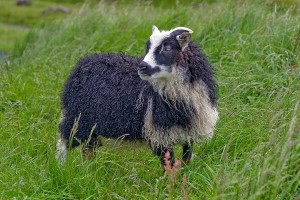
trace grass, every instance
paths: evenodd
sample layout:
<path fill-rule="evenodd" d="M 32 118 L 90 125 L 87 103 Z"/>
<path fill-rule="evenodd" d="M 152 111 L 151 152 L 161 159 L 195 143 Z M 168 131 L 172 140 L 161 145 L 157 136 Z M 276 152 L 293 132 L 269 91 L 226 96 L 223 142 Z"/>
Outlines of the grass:
<path fill-rule="evenodd" d="M 75 5 L 67 2 L 64 2 L 59 4 L 55 2 L 47 1 L 31 1 L 31 5 L 29 6 L 18 6 L 16 5 L 16 1 L 6 0 L 1 0 L 0 5 L 2 9 L 2 11 L 0 15 L 0 21 L 11 24 L 26 26 L 30 26 L 34 25 L 38 23 L 45 23 L 49 22 L 59 15 L 60 13 L 55 14 L 55 13 L 44 14 L 44 12 L 48 9 L 52 7 L 64 6 L 70 9 L 71 13 L 72 9 L 76 8 L 76 3 Z"/>
<path fill-rule="evenodd" d="M 0 50 L 9 52 L 13 50 L 15 43 L 17 43 L 24 39 L 24 38 L 28 32 L 29 28 L 37 24 L 46 24 L 56 19 L 63 18 L 67 15 L 62 13 L 56 12 L 58 13 L 52 12 L 46 13 L 47 10 L 53 8 L 60 6 L 63 6 L 69 9 L 70 12 L 78 11 L 79 4 L 72 4 L 69 2 L 60 2 L 60 3 L 53 1 L 31 1 L 31 6 L 17 6 L 16 1 L 12 0 L 1 0 L 0 3 L 1 10 L 0 15 Z"/>
<path fill-rule="evenodd" d="M 186 190 L 190 199 L 300 199 L 300 158 L 299 87 L 300 71 L 299 46 L 300 19 L 297 13 L 298 0 L 282 5 L 276 1 L 226 1 L 187 5 L 176 4 L 170 9 L 144 3 L 101 3 L 93 8 L 83 7 L 80 14 L 73 14 L 64 20 L 57 20 L 45 25 L 38 25 L 31 29 L 25 39 L 16 46 L 12 54 L 0 67 L 0 139 L 2 143 L 0 147 L 0 194 L 2 199 L 107 199 L 180 199 L 182 195 L 181 184 L 186 173 Z M 82 161 L 79 149 L 72 151 L 65 165 L 59 168 L 54 158 L 60 111 L 60 96 L 64 82 L 80 57 L 96 52 L 124 52 L 129 55 L 144 55 L 145 42 L 150 34 L 153 23 L 161 29 L 169 29 L 178 26 L 186 26 L 193 30 L 193 40 L 200 44 L 209 58 L 214 68 L 218 85 L 220 117 L 214 137 L 209 141 L 203 141 L 195 146 L 196 157 L 192 163 L 178 172 L 178 182 L 171 191 L 167 188 L 170 180 L 163 178 L 159 161 L 146 147 L 110 144 L 98 150 L 96 158 L 86 162 Z M 175 152 L 178 158 L 181 150 L 179 146 Z"/>
<path fill-rule="evenodd" d="M 13 48 L 16 42 L 18 42 L 22 41 L 28 32 L 29 30 L 26 28 L 12 25 L 1 23 L 0 24 L 0 46 L 2 51 L 11 51 Z"/>

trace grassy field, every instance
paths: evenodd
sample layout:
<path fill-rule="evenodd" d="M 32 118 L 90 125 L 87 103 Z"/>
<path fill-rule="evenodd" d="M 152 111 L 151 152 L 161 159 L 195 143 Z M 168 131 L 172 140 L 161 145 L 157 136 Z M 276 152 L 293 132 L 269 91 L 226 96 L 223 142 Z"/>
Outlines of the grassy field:
<path fill-rule="evenodd" d="M 37 24 L 46 24 L 57 18 L 65 18 L 69 14 L 77 11 L 80 7 L 79 1 L 84 2 L 84 0 L 79 0 L 71 2 L 66 0 L 58 2 L 53 0 L 32 0 L 30 6 L 17 6 L 15 0 L 1 0 L 0 3 L 1 12 L 0 13 L 0 51 L 5 51 L 10 53 L 14 47 L 15 43 L 22 41 L 28 32 L 31 27 Z M 68 9 L 69 13 L 56 12 L 50 11 L 54 9 L 62 6 Z"/>
<path fill-rule="evenodd" d="M 300 28 L 299 1 L 258 0 L 252 1 L 208 1 L 204 3 L 182 4 L 173 2 L 169 9 L 166 5 L 159 6 L 149 3 L 100 3 L 92 8 L 83 5 L 78 13 L 73 13 L 63 20 L 56 20 L 47 24 L 37 25 L 30 29 L 24 40 L 16 45 L 12 53 L 0 66 L 0 199 L 181 199 L 186 192 L 190 199 L 300 199 L 300 104 Z M 198 143 L 195 147 L 196 156 L 192 163 L 179 171 L 175 183 L 162 175 L 162 170 L 158 159 L 152 155 L 148 148 L 137 144 L 129 148 L 127 144 L 116 145 L 112 142 L 97 151 L 97 155 L 95 159 L 83 163 L 79 149 L 72 151 L 65 165 L 59 167 L 54 158 L 60 112 L 60 97 L 64 83 L 78 59 L 87 54 L 98 52 L 124 52 L 129 55 L 143 56 L 145 48 L 145 42 L 150 35 L 153 23 L 161 29 L 169 29 L 179 26 L 186 26 L 194 31 L 192 37 L 195 42 L 200 44 L 213 66 L 218 84 L 218 106 L 220 117 L 214 136 L 211 140 Z M 179 158 L 181 150 L 179 145 L 175 153 Z"/>

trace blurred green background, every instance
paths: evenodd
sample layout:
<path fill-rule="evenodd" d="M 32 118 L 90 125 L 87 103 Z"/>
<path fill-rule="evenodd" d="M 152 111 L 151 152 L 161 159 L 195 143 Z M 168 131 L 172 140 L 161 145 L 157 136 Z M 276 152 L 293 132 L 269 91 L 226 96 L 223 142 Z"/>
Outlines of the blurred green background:
<path fill-rule="evenodd" d="M 14 47 L 15 43 L 23 40 L 25 36 L 28 32 L 31 27 L 37 24 L 46 24 L 54 19 L 63 18 L 67 15 L 78 10 L 84 1 L 74 0 L 56 0 L 33 0 L 29 1 L 29 5 L 17 5 L 18 0 L 0 0 L 0 7 L 1 8 L 0 15 L 0 52 L 10 52 Z M 58 9 L 64 9 L 68 12 L 65 13 Z"/>
<path fill-rule="evenodd" d="M 88 2 L 90 6 L 96 5 L 99 1 L 95 0 L 27 0 L 29 3 L 29 5 L 17 5 L 18 0 L 1 0 L 0 3 L 1 12 L 0 13 L 0 52 L 8 52 L 12 51 L 16 42 L 21 41 L 28 32 L 31 27 L 36 24 L 46 24 L 54 19 L 58 19 L 63 18 L 67 15 L 73 14 L 79 11 L 82 5 L 86 2 Z M 162 7 L 167 8 L 184 4 L 185 5 L 193 3 L 212 3 L 225 2 L 225 0 L 195 0 L 197 1 L 171 0 L 163 1 L 157 0 L 152 1 L 145 1 L 147 2 L 155 7 Z M 277 5 L 281 7 L 281 8 L 286 7 L 288 8 L 292 6 L 299 6 L 299 0 L 267 0 L 266 2 L 273 5 Z M 124 0 L 120 1 L 112 0 L 108 0 L 104 2 L 123 4 L 123 5 L 132 3 L 138 1 Z"/>
<path fill-rule="evenodd" d="M 66 17 L 66 15 L 75 14 L 79 12 L 84 3 L 88 3 L 89 6 L 97 5 L 100 1 L 98 0 L 27 0 L 30 5 L 17 5 L 18 0 L 0 0 L 0 6 L 1 10 L 0 15 L 0 52 L 10 52 L 14 47 L 15 43 L 23 40 L 28 31 L 33 25 L 40 24 L 46 24 L 56 19 L 62 19 Z M 146 1 L 146 3 L 155 7 L 170 8 L 182 5 L 186 6 L 190 4 L 196 3 L 215 3 L 226 2 L 226 0 L 196 0 L 192 1 L 178 0 L 168 0 L 164 1 L 156 0 Z M 272 5 L 278 5 L 279 8 L 299 7 L 300 1 L 298 0 L 266 0 L 265 3 Z M 105 2 L 124 5 L 139 2 L 145 2 L 143 1 L 139 1 L 123 0 L 119 1 L 115 0 L 106 0 Z"/>

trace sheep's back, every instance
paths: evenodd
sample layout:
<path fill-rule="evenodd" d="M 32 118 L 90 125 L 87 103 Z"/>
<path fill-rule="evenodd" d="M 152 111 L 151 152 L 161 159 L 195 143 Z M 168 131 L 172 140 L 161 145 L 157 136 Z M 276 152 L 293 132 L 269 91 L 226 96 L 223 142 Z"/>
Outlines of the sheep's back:
<path fill-rule="evenodd" d="M 86 57 L 79 61 L 73 72 L 67 80 L 62 97 L 62 105 L 65 116 L 64 121 L 60 127 L 61 131 L 66 139 L 68 138 L 76 118 L 80 115 L 79 126 L 75 137 L 81 140 L 87 139 L 93 126 L 97 125 L 93 132 L 94 136 L 100 134 L 106 137 L 116 138 L 124 135 L 128 138 L 132 138 L 137 139 L 142 138 L 142 131 L 144 114 L 146 109 L 144 104 L 140 107 L 137 106 L 139 95 L 143 88 L 147 87 L 147 82 L 140 79 L 137 72 L 137 67 L 140 62 L 140 58 L 132 58 L 117 54 L 94 54 L 96 55 Z"/>

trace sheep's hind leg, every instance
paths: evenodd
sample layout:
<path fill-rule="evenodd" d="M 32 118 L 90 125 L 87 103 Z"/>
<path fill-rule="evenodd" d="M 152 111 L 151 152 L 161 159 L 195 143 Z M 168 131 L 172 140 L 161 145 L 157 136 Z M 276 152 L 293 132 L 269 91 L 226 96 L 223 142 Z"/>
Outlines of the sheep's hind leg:
<path fill-rule="evenodd" d="M 190 163 L 193 158 L 194 155 L 192 149 L 193 144 L 192 143 L 190 144 L 184 144 L 183 147 L 183 155 L 182 159 L 185 164 L 186 164 Z"/>
<path fill-rule="evenodd" d="M 56 152 L 56 153 L 55 157 L 59 164 L 61 165 L 66 161 L 67 155 L 67 144 L 65 140 L 63 139 L 59 139 L 56 146 L 57 147 Z"/>
<path fill-rule="evenodd" d="M 96 154 L 96 149 L 102 146 L 102 142 L 100 137 L 96 138 L 91 138 L 91 140 L 84 145 L 83 145 L 82 149 L 83 155 L 83 160 L 90 159 L 94 158 Z"/>

